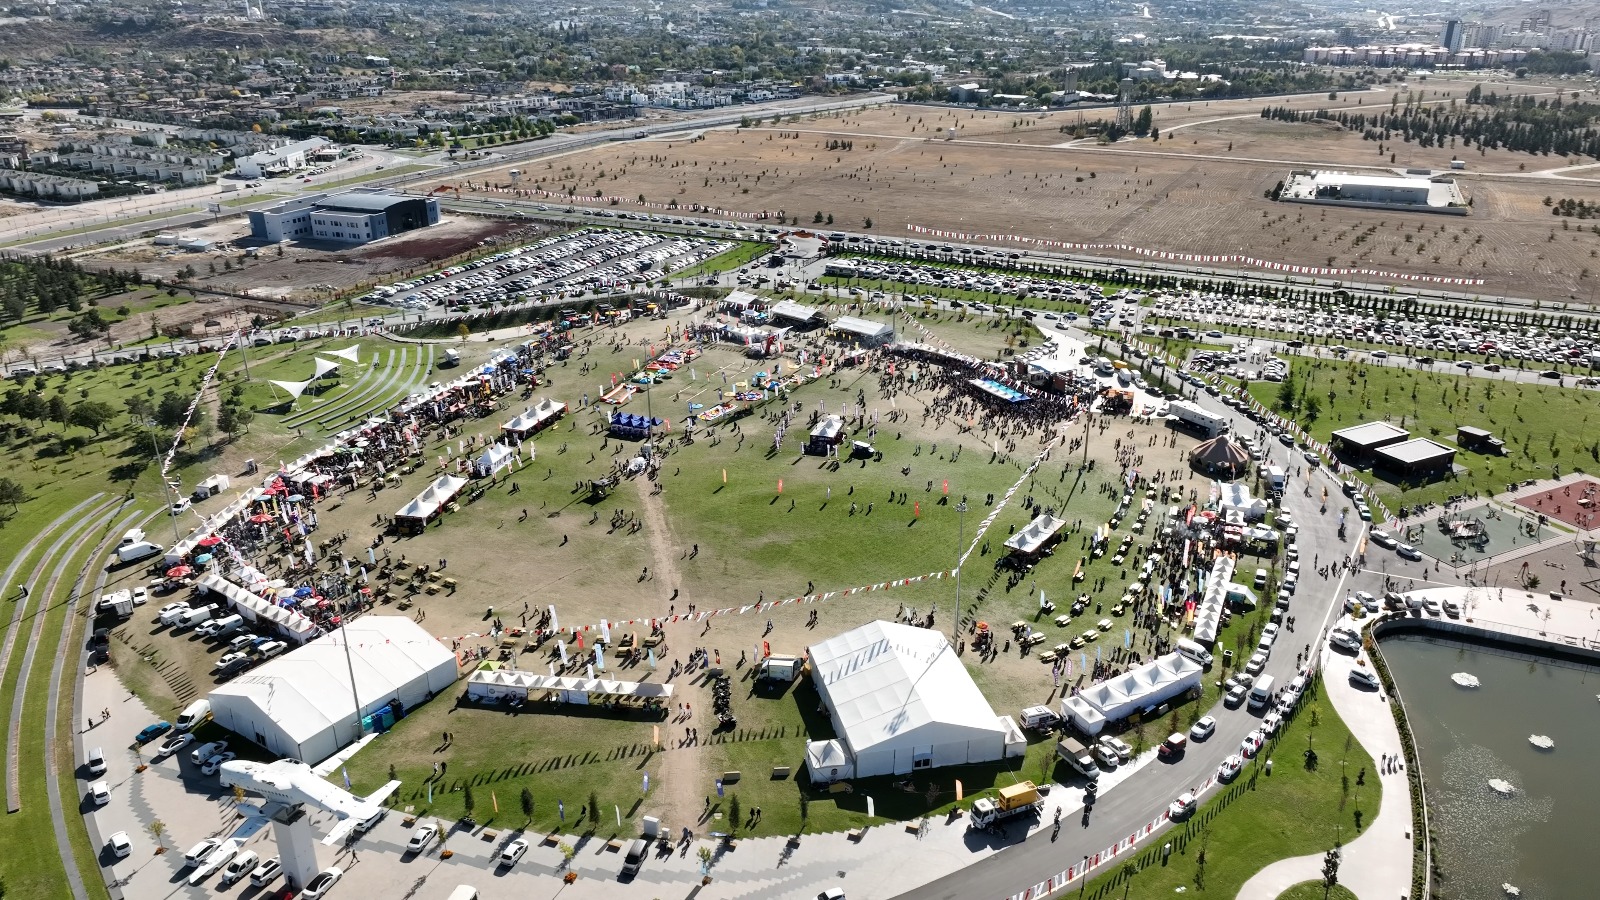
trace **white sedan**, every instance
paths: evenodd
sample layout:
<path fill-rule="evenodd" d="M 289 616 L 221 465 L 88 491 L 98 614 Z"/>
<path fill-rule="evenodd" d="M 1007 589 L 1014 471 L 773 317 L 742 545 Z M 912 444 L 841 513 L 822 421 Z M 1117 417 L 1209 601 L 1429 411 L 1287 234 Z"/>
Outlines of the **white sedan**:
<path fill-rule="evenodd" d="M 221 765 L 236 758 L 236 754 L 230 751 L 226 751 L 219 754 L 213 755 L 202 765 L 201 770 L 204 775 L 215 775 L 220 769 Z"/>
<path fill-rule="evenodd" d="M 515 865 L 529 849 L 531 843 L 525 838 L 518 838 L 508 843 L 499 855 L 498 862 L 500 866 L 507 867 Z"/>
<path fill-rule="evenodd" d="M 1246 759 L 1253 759 L 1259 751 L 1265 740 L 1265 735 L 1259 729 L 1250 731 L 1241 743 L 1240 752 Z"/>
<path fill-rule="evenodd" d="M 112 834 L 108 839 L 108 846 L 116 857 L 125 858 L 131 854 L 131 841 L 126 831 L 119 831 Z"/>
<path fill-rule="evenodd" d="M 1198 742 L 1206 740 L 1214 733 L 1216 726 L 1216 721 L 1214 717 L 1207 715 L 1198 720 L 1191 728 L 1189 734 L 1191 739 Z"/>

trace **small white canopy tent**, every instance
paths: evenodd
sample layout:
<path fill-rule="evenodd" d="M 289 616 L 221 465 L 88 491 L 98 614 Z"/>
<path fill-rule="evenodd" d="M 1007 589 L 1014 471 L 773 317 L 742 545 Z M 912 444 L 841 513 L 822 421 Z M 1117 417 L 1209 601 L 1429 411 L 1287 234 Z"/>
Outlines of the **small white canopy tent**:
<path fill-rule="evenodd" d="M 856 777 L 854 764 L 843 744 L 837 740 L 825 741 L 808 741 L 806 749 L 807 768 L 813 783 L 829 783 L 840 780 L 847 780 Z"/>
<path fill-rule="evenodd" d="M 358 363 L 359 345 L 354 345 L 340 350 L 326 350 L 322 351 L 329 355 L 341 358 L 353 363 Z"/>
<path fill-rule="evenodd" d="M 514 449 L 503 444 L 491 444 L 485 450 L 473 463 L 473 472 L 478 477 L 487 477 L 509 467 L 516 453 Z"/>

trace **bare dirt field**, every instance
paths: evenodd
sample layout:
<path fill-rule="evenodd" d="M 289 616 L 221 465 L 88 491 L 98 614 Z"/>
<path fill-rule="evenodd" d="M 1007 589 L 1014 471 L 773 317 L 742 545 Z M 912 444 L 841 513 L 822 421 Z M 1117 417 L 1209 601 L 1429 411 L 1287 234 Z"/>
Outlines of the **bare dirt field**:
<path fill-rule="evenodd" d="M 197 271 L 195 285 L 271 299 L 304 302 L 355 287 L 404 278 L 413 273 L 434 268 L 435 263 L 474 248 L 500 242 L 526 242 L 542 232 L 537 226 L 465 216 L 448 216 L 431 229 L 379 242 L 367 247 L 343 248 L 337 245 L 300 242 L 284 245 L 281 257 L 276 247 L 262 247 L 257 258 L 247 260 L 239 249 L 224 249 L 209 253 L 187 253 L 144 241 L 127 244 L 93 255 L 95 261 L 122 267 L 135 264 L 144 274 L 171 278 L 188 265 Z M 248 241 L 236 220 L 209 229 L 191 229 L 186 232 L 220 241 Z M 224 261 L 236 267 L 229 270 Z"/>
<path fill-rule="evenodd" d="M 1508 153 L 1491 154 L 1496 166 L 1528 165 L 1530 173 L 1464 178 L 1474 214 L 1465 217 L 1282 204 L 1265 199 L 1266 193 L 1307 155 L 1379 164 L 1375 144 L 1320 126 L 1267 121 L 1251 114 L 1263 101 L 1234 101 L 1210 110 L 1243 117 L 1207 125 L 1204 110 L 1179 111 L 1194 125 L 1171 133 L 1208 132 L 1198 153 L 1178 141 L 1133 141 L 1108 148 L 1089 143 L 1063 146 L 961 137 L 953 141 L 932 137 L 953 117 L 984 116 L 978 123 L 996 125 L 1008 114 L 896 107 L 743 130 L 710 131 L 695 139 L 606 146 L 524 170 L 521 186 L 591 197 L 596 193 L 630 202 L 697 204 L 751 214 L 796 216 L 807 225 L 820 213 L 840 227 L 906 237 L 909 225 L 979 234 L 1009 234 L 1069 242 L 1116 243 L 1177 252 L 1250 255 L 1300 265 L 1358 267 L 1388 272 L 1485 279 L 1481 293 L 1589 301 L 1595 296 L 1600 259 L 1600 235 L 1550 215 L 1542 199 L 1585 196 L 1595 188 L 1585 181 L 1530 177 L 1532 170 L 1561 165 L 1560 159 Z M 488 174 L 489 192 L 510 190 L 507 171 Z M 1448 168 L 1449 151 L 1444 148 L 1420 163 Z M 1228 153 L 1226 127 L 1250 147 Z M 1395 167 L 1419 164 L 1397 152 Z"/>

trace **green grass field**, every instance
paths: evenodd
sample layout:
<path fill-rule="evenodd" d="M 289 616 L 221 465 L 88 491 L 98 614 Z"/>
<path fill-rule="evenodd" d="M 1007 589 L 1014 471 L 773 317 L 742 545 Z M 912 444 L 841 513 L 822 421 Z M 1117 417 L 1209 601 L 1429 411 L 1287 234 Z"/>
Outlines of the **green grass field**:
<path fill-rule="evenodd" d="M 1485 427 L 1507 442 L 1507 454 L 1501 457 L 1462 452 L 1455 461 L 1469 470 L 1464 474 L 1426 485 L 1399 485 L 1364 473 L 1360 476 L 1376 486 L 1380 496 L 1409 503 L 1439 501 L 1451 495 L 1471 491 L 1489 494 L 1503 492 L 1510 481 L 1551 476 L 1554 466 L 1562 472 L 1595 467 L 1600 461 L 1600 405 L 1600 396 L 1591 390 L 1542 384 L 1520 384 L 1482 377 L 1454 375 L 1365 362 L 1298 358 L 1293 366 L 1295 402 L 1306 408 L 1299 395 L 1317 399 L 1318 413 L 1313 420 L 1302 412 L 1297 418 L 1317 439 L 1326 442 L 1333 430 L 1380 418 L 1411 431 L 1413 437 L 1427 437 L 1453 447 L 1458 425 Z M 1276 409 L 1282 385 L 1257 381 L 1248 388 L 1258 400 Z"/>
<path fill-rule="evenodd" d="M 673 273 L 671 277 L 677 279 L 696 278 L 720 274 L 740 267 L 758 258 L 772 249 L 772 245 L 768 243 L 747 241 L 739 241 L 735 247 L 717 256 Z"/>

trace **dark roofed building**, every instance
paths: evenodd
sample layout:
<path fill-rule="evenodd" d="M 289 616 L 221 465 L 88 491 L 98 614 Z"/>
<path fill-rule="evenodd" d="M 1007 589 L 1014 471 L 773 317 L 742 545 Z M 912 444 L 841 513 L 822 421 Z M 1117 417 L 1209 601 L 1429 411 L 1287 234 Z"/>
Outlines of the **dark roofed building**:
<path fill-rule="evenodd" d="M 1402 442 L 1409 438 L 1409 432 L 1385 422 L 1375 421 L 1334 431 L 1331 436 L 1331 445 L 1335 452 L 1360 465 L 1371 462 L 1376 451 L 1384 447 Z"/>
<path fill-rule="evenodd" d="M 1472 426 L 1458 426 L 1457 443 L 1464 450 L 1486 454 L 1499 455 L 1504 454 L 1504 442 L 1485 429 Z"/>
<path fill-rule="evenodd" d="M 253 238 L 274 243 L 295 238 L 351 244 L 360 244 L 436 224 L 439 220 L 439 204 L 437 198 L 412 196 L 386 191 L 355 190 L 331 194 L 311 195 L 286 202 L 274 207 L 249 213 Z"/>
<path fill-rule="evenodd" d="M 1405 478 L 1435 478 L 1451 472 L 1456 454 L 1455 449 L 1425 438 L 1418 438 L 1383 446 L 1373 454 L 1373 468 Z"/>

